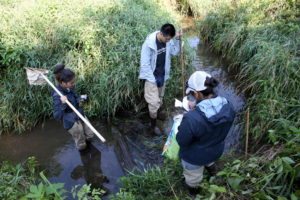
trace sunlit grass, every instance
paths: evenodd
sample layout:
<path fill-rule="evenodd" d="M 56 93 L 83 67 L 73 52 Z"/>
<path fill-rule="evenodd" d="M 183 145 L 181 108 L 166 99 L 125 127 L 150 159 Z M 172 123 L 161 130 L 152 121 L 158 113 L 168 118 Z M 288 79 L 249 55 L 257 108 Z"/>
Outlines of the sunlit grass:
<path fill-rule="evenodd" d="M 251 1 L 237 1 L 236 5 L 231 3 L 225 2 L 217 4 L 210 9 L 206 10 L 206 17 L 199 25 L 202 37 L 207 41 L 211 42 L 215 50 L 221 53 L 233 62 L 231 66 L 235 68 L 240 72 L 236 77 L 240 90 L 247 93 L 249 97 L 247 105 L 251 107 L 251 131 L 254 135 L 255 141 L 269 138 L 264 136 L 268 133 L 269 128 L 281 132 L 291 125 L 299 128 L 299 99 L 300 95 L 299 84 L 299 57 L 297 47 L 299 43 L 297 36 L 300 30 L 296 15 L 296 1 L 291 1 L 253 0 Z M 213 4 L 212 1 L 206 1 L 203 6 L 200 2 L 190 0 L 192 5 L 196 4 L 203 9 L 206 4 Z M 282 137 L 278 133 L 278 140 L 283 140 L 288 141 L 288 138 Z M 199 13 L 202 9 L 194 11 Z M 284 121 L 285 125 L 278 121 Z M 292 133 L 289 137 L 294 137 Z"/>
<path fill-rule="evenodd" d="M 68 1 L 48 0 L 36 1 L 30 0 L 16 1 L 2 1 L 0 8 L 0 19 L 1 23 L 0 32 L 1 37 L 0 50 L 1 87 L 0 108 L 0 132 L 15 130 L 21 132 L 37 123 L 40 119 L 44 119 L 52 116 L 52 100 L 50 86 L 29 86 L 25 74 L 24 67 L 31 67 L 51 69 L 57 64 L 63 62 L 77 74 L 77 93 L 88 94 L 88 100 L 84 106 L 86 114 L 90 117 L 100 116 L 105 117 L 113 116 L 118 109 L 129 108 L 137 112 L 146 106 L 143 100 L 143 82 L 138 79 L 140 55 L 141 46 L 148 34 L 159 29 L 161 25 L 167 22 L 175 23 L 175 19 L 158 4 L 150 1 L 118 0 L 106 1 L 102 0 Z M 168 83 L 168 94 L 165 101 L 168 102 L 181 91 L 181 82 L 176 76 L 180 77 L 180 67 L 178 58 L 173 61 L 171 79 Z M 54 82 L 52 72 L 48 77 Z"/>

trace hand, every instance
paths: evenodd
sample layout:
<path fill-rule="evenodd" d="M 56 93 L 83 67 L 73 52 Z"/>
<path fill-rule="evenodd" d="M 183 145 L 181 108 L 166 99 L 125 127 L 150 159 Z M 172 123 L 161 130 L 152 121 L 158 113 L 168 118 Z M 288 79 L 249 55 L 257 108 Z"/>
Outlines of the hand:
<path fill-rule="evenodd" d="M 189 101 L 188 104 L 190 110 L 194 110 L 195 108 L 195 103 Z"/>
<path fill-rule="evenodd" d="M 178 31 L 177 36 L 176 34 L 176 39 L 179 40 L 181 38 L 182 34 L 182 30 L 181 27 Z"/>
<path fill-rule="evenodd" d="M 83 102 L 87 99 L 87 95 L 85 94 L 80 96 L 80 101 L 78 102 Z"/>
<path fill-rule="evenodd" d="M 61 98 L 60 99 L 63 104 L 65 104 L 67 100 L 67 97 L 65 96 L 61 96 Z"/>

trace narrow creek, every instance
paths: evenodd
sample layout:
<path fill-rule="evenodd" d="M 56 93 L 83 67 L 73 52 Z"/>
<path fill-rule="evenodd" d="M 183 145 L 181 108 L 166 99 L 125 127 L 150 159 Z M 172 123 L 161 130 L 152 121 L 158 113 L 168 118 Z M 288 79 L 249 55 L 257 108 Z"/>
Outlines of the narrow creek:
<path fill-rule="evenodd" d="M 98 121 L 91 122 L 97 130 L 106 138 L 107 142 L 103 144 L 95 137 L 89 146 L 89 151 L 81 153 L 77 151 L 74 143 L 71 137 L 63 128 L 61 123 L 53 120 L 49 120 L 45 123 L 39 125 L 31 130 L 21 135 L 0 135 L 0 161 L 7 160 L 16 163 L 22 162 L 30 156 L 35 156 L 39 163 L 41 168 L 46 170 L 47 176 L 52 183 L 56 183 L 61 182 L 65 183 L 65 189 L 70 191 L 73 185 L 93 184 L 93 187 L 102 188 L 110 194 L 114 194 L 118 192 L 121 185 L 117 183 L 117 179 L 123 176 L 135 166 L 142 168 L 155 165 L 162 166 L 163 158 L 161 155 L 162 147 L 165 141 L 165 137 L 161 137 L 153 136 L 149 130 L 148 121 L 143 119 L 139 119 L 132 112 L 123 112 L 118 115 L 117 119 L 110 123 Z M 203 70 L 208 72 L 217 78 L 221 83 L 216 90 L 218 94 L 225 97 L 231 102 L 238 113 L 243 107 L 244 103 L 244 99 L 243 95 L 238 95 L 234 86 L 235 78 L 226 72 L 226 63 L 218 56 L 210 52 L 205 44 L 202 43 L 198 37 L 193 37 L 188 39 L 189 43 L 195 50 L 195 58 L 193 65 L 196 70 Z M 225 152 L 229 152 L 232 149 L 239 149 L 239 131 L 238 120 L 236 120 L 226 140 Z M 170 131 L 172 124 L 172 117 L 160 124 L 164 127 L 166 135 Z M 171 117 L 175 113 L 170 113 Z"/>

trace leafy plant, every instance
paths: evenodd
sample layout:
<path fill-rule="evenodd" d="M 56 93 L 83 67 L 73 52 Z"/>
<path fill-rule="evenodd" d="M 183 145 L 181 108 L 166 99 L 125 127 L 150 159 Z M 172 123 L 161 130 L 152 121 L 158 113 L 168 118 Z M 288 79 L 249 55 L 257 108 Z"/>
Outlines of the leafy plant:
<path fill-rule="evenodd" d="M 179 162 L 166 161 L 164 169 L 158 166 L 151 168 L 142 170 L 136 169 L 130 172 L 128 176 L 123 177 L 118 180 L 122 183 L 122 187 L 120 191 L 114 199 L 119 199 L 124 196 L 128 199 L 180 199 L 186 196 L 186 192 L 178 192 L 182 186 L 182 169 Z"/>

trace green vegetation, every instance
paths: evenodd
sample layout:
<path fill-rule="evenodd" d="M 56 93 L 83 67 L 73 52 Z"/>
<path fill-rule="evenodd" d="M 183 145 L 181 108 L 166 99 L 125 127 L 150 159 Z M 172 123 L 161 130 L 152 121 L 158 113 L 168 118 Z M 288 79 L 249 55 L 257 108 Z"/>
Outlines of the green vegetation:
<path fill-rule="evenodd" d="M 273 142 L 277 144 L 280 141 L 287 142 L 295 138 L 299 132 L 299 106 L 300 88 L 296 85 L 299 85 L 299 58 L 297 46 L 299 45 L 299 39 L 297 39 L 300 29 L 297 23 L 296 10 L 296 1 L 256 0 L 250 1 L 238 1 L 237 6 L 233 4 L 227 3 L 217 2 L 214 8 L 209 11 L 205 19 L 199 23 L 201 35 L 206 41 L 210 42 L 216 51 L 221 53 L 232 61 L 232 65 L 239 72 L 237 76 L 239 84 L 239 88 L 247 92 L 249 98 L 247 103 L 251 110 L 251 132 L 256 142 L 262 139 L 267 142 Z"/>
<path fill-rule="evenodd" d="M 34 157 L 29 157 L 28 160 L 21 164 L 18 164 L 15 166 L 7 162 L 2 162 L 0 166 L 0 170 L 1 174 L 0 179 L 0 199 L 20 200 L 19 199 L 25 200 L 29 199 L 58 200 L 62 200 L 67 198 L 68 193 L 75 199 L 90 199 L 101 200 L 100 196 L 105 192 L 100 190 L 94 189 L 92 191 L 90 185 L 84 185 L 79 188 L 78 185 L 73 187 L 71 191 L 67 191 L 63 189 L 64 184 L 62 183 L 52 184 L 48 181 L 43 172 L 40 172 L 40 177 L 38 177 L 38 166 L 36 161 Z"/>
<path fill-rule="evenodd" d="M 201 37 L 210 44 L 213 50 L 222 55 L 232 62 L 231 69 L 237 72 L 236 77 L 240 90 L 246 93 L 248 97 L 246 107 L 250 107 L 250 143 L 252 156 L 248 160 L 244 161 L 226 158 L 225 169 L 218 175 L 223 177 L 222 185 L 226 186 L 227 191 L 231 191 L 229 199 L 241 197 L 255 199 L 284 199 L 288 198 L 295 199 L 300 196 L 299 184 L 300 138 L 299 119 L 300 107 L 299 68 L 300 64 L 299 53 L 299 15 L 298 11 L 300 5 L 294 0 L 277 0 L 225 1 L 205 1 L 187 0 L 179 2 L 183 5 L 188 5 L 198 19 L 198 27 Z M 220 193 L 219 198 L 226 198 Z"/>
<path fill-rule="evenodd" d="M 202 38 L 209 43 L 213 50 L 231 61 L 231 69 L 237 72 L 236 78 L 241 91 L 247 94 L 248 98 L 246 107 L 250 107 L 250 137 L 251 149 L 249 158 L 245 161 L 243 156 L 236 158 L 229 156 L 223 157 L 219 164 L 222 168 L 217 179 L 211 178 L 202 182 L 199 186 L 202 190 L 194 199 L 290 199 L 295 200 L 300 198 L 299 178 L 300 180 L 300 138 L 299 119 L 300 107 L 299 68 L 300 64 L 299 55 L 299 14 L 297 10 L 300 6 L 295 0 L 264 0 L 218 1 L 179 0 L 180 9 L 191 9 L 198 20 L 198 29 Z M 188 195 L 182 192 L 182 186 L 178 183 L 180 174 L 172 175 L 167 166 L 165 169 L 152 169 L 140 175 L 134 173 L 128 178 L 123 178 L 124 185 L 121 191 L 123 195 L 127 193 L 136 197 L 143 195 L 143 182 L 147 179 L 151 186 L 150 191 L 159 191 L 154 193 L 155 199 L 192 199 Z M 167 188 L 168 184 L 161 186 L 157 180 L 165 182 L 172 181 L 172 187 Z M 179 166 L 171 168 L 180 171 Z M 175 187 L 175 196 L 172 192 Z M 162 175 L 161 171 L 168 175 Z"/>
<path fill-rule="evenodd" d="M 217 177 L 208 177 L 206 171 L 204 171 L 204 180 L 199 184 L 200 192 L 196 197 L 190 196 L 183 184 L 184 180 L 180 163 L 166 163 L 163 169 L 158 167 L 140 171 L 136 171 L 132 172 L 127 176 L 120 179 L 122 183 L 122 187 L 120 191 L 114 199 L 125 199 L 129 200 L 148 199 L 172 199 L 176 200 L 181 199 L 226 199 L 277 199 L 283 200 L 290 199 L 294 200 L 299 199 L 299 190 L 296 190 L 295 179 L 299 170 L 299 165 L 295 167 L 295 163 L 291 158 L 284 156 L 280 156 L 274 157 L 279 153 L 277 149 L 267 147 L 260 150 L 261 155 L 251 157 L 246 161 L 242 161 L 243 157 L 235 158 L 228 156 L 224 156 L 218 163 L 222 170 L 219 172 Z"/>
<path fill-rule="evenodd" d="M 141 100 L 143 96 L 143 82 L 138 80 L 138 76 L 141 46 L 147 35 L 156 30 L 163 24 L 167 22 L 176 22 L 171 16 L 156 3 L 143 0 L 92 0 L 76 1 L 44 0 L 40 1 L 28 0 L 1 0 L 0 11 L 0 72 L 0 134 L 14 130 L 20 133 L 26 129 L 30 128 L 42 119 L 52 117 L 52 105 L 51 88 L 47 86 L 30 86 L 26 77 L 24 67 L 31 67 L 51 69 L 57 64 L 64 62 L 68 68 L 73 69 L 77 75 L 77 93 L 88 95 L 88 101 L 84 106 L 85 112 L 89 117 L 104 116 L 108 117 L 113 116 L 118 109 L 131 108 L 137 112 L 145 107 L 145 102 Z M 180 70 L 179 57 L 173 60 L 173 67 L 166 97 L 167 102 L 177 94 L 181 92 L 181 84 L 180 79 L 175 77 L 180 77 Z M 54 82 L 54 78 L 51 72 L 48 77 Z"/>
<path fill-rule="evenodd" d="M 169 162 L 167 159 L 163 168 L 157 167 L 141 170 L 135 169 L 127 176 L 121 178 L 120 180 L 122 183 L 122 187 L 120 191 L 113 199 L 116 200 L 135 200 L 144 199 L 148 200 L 155 199 L 159 200 L 170 199 L 191 199 L 191 197 L 187 194 L 187 190 L 183 187 L 183 183 L 182 168 L 179 162 Z"/>
<path fill-rule="evenodd" d="M 112 117 L 118 109 L 133 109 L 137 112 L 146 106 L 143 100 L 143 82 L 138 80 L 138 75 L 141 46 L 147 35 L 160 28 L 162 24 L 167 22 L 176 23 L 176 18 L 169 13 L 157 3 L 145 0 L 96 0 L 72 1 L 46 0 L 39 1 L 31 0 L 0 0 L 0 86 L 0 134 L 14 130 L 19 133 L 35 125 L 41 120 L 52 117 L 52 105 L 51 88 L 47 86 L 30 86 L 26 77 L 24 67 L 31 67 L 42 68 L 51 70 L 56 64 L 63 62 L 77 74 L 76 87 L 78 94 L 88 94 L 88 102 L 84 105 L 85 113 L 90 117 L 103 116 Z M 36 162 L 32 157 L 26 162 L 15 166 L 5 162 L 1 162 L 1 174 L 0 199 L 65 199 L 66 194 L 71 194 L 73 198 L 84 199 L 99 199 L 100 191 L 91 191 L 90 186 L 84 184 L 80 189 L 77 185 L 70 191 L 64 191 L 62 183 L 51 184 L 43 174 L 36 171 Z M 178 57 L 173 59 L 171 77 L 168 82 L 165 100 L 166 104 L 173 102 L 174 96 L 181 94 L 181 71 Z M 116 198 L 124 196 L 130 198 L 130 194 L 120 192 Z M 54 83 L 54 77 L 50 71 L 48 78 Z M 185 55 L 189 54 L 186 47 Z M 185 65 L 189 65 L 187 58 Z"/>
<path fill-rule="evenodd" d="M 0 84 L 0 133 L 14 129 L 20 132 L 32 126 L 41 119 L 51 116 L 52 110 L 51 90 L 48 86 L 34 87 L 28 85 L 23 67 L 35 67 L 51 69 L 57 63 L 64 62 L 77 73 L 77 93 L 87 93 L 90 101 L 84 106 L 88 116 L 112 115 L 119 109 L 132 107 L 137 111 L 145 106 L 142 100 L 142 82 L 137 80 L 140 48 L 147 34 L 160 27 L 164 22 L 171 21 L 168 14 L 157 4 L 144 0 L 131 0 L 99 1 L 94 0 L 76 1 L 16 1 L 2 0 L 0 8 L 0 36 L 0 65 L 1 75 Z M 297 12 L 299 5 L 296 0 L 263 0 L 215 1 L 179 0 L 182 9 L 190 8 L 199 19 L 199 30 L 202 38 L 208 42 L 215 51 L 230 60 L 232 69 L 238 72 L 236 77 L 240 89 L 248 95 L 247 105 L 250 109 L 250 137 L 251 149 L 249 159 L 224 157 L 219 161 L 222 168 L 217 178 L 204 179 L 200 185 L 201 191 L 195 199 L 299 199 L 300 145 L 299 115 L 300 111 L 299 66 L 299 16 Z M 136 171 L 121 179 L 123 185 L 119 193 L 112 199 L 192 199 L 184 188 L 181 168 L 179 163 L 166 163 L 164 168 L 158 167 L 141 171 Z M 14 167 L 2 162 L 1 169 L 1 198 L 12 197 L 18 199 L 26 194 L 49 195 L 53 197 L 63 196 L 64 192 L 60 184 L 52 186 L 45 180 L 40 184 L 32 178 L 32 167 L 26 171 L 19 165 Z M 167 101 L 181 92 L 180 81 L 180 67 L 172 71 L 172 79 L 168 82 Z M 89 189 L 87 185 L 80 194 L 86 195 Z M 172 62 L 179 67 L 178 58 Z"/>

